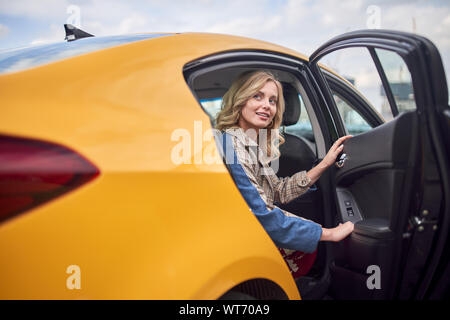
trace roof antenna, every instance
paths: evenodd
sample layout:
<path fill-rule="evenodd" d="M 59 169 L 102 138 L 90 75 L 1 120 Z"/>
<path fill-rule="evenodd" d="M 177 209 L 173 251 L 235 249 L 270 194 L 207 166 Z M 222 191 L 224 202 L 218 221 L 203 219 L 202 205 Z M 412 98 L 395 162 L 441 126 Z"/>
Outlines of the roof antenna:
<path fill-rule="evenodd" d="M 93 37 L 94 35 L 88 33 L 82 30 L 77 28 L 71 24 L 64 24 L 65 31 L 66 33 L 65 40 L 69 41 L 68 42 L 83 38 L 89 37 Z"/>

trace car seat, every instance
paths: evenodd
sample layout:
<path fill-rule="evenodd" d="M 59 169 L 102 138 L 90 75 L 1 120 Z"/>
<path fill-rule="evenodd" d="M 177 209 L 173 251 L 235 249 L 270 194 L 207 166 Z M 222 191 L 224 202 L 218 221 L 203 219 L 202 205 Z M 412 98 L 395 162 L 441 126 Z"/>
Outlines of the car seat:
<path fill-rule="evenodd" d="M 280 177 L 290 176 L 299 171 L 304 170 L 309 170 L 312 166 L 316 158 L 315 154 L 311 148 L 303 138 L 285 132 L 285 127 L 296 124 L 300 118 L 301 110 L 300 99 L 297 91 L 290 83 L 283 83 L 283 93 L 285 101 L 285 110 L 282 122 L 282 132 L 285 142 L 280 147 L 280 154 L 281 152 L 279 170 L 277 175 Z"/>
<path fill-rule="evenodd" d="M 299 171 L 312 169 L 316 156 L 311 148 L 303 138 L 285 132 L 285 127 L 296 124 L 300 118 L 301 108 L 300 101 L 297 90 L 290 83 L 283 83 L 283 93 L 285 100 L 285 110 L 282 122 L 282 133 L 285 141 L 280 147 L 279 169 L 277 173 L 277 177 L 284 177 L 291 176 Z M 276 204 L 278 207 L 297 215 L 317 222 L 323 224 L 322 215 L 317 213 L 321 212 L 322 205 L 320 191 L 310 191 L 303 195 L 286 204 Z"/>

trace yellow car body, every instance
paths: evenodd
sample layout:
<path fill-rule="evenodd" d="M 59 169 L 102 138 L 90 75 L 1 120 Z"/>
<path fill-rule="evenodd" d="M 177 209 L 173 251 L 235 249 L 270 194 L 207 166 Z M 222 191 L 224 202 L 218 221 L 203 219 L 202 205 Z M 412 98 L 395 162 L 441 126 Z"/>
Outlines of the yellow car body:
<path fill-rule="evenodd" d="M 211 127 L 210 121 L 191 92 L 183 76 L 183 66 L 190 61 L 218 52 L 239 49 L 267 50 L 292 55 L 307 61 L 305 56 L 285 48 L 260 41 L 240 37 L 212 34 L 186 33 L 139 41 L 85 54 L 29 69 L 0 76 L 0 93 L 2 101 L 0 124 L 0 134 L 49 141 L 74 150 L 93 163 L 100 171 L 99 176 L 85 185 L 42 205 L 3 221 L 0 226 L 0 299 L 217 299 L 237 285 L 257 279 L 266 279 L 275 283 L 291 299 L 299 299 L 300 295 L 286 264 L 275 246 L 243 199 L 223 163 L 209 164 L 196 160 L 209 150 L 216 148 L 214 141 L 203 141 L 202 146 L 193 149 L 191 164 L 175 164 L 170 157 L 178 142 L 170 138 L 176 129 L 187 129 L 195 137 L 194 123 L 200 124 L 203 131 Z M 72 275 L 71 266 L 79 266 L 79 289 L 68 286 Z"/>

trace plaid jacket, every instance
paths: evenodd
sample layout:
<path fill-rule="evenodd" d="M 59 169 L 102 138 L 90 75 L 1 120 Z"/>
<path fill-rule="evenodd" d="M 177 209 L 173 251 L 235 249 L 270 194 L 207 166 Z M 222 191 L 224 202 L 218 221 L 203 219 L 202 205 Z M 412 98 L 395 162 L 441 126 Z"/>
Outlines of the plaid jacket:
<path fill-rule="evenodd" d="M 311 181 L 304 170 L 299 172 L 290 177 L 281 178 L 277 177 L 275 170 L 278 170 L 278 159 L 273 162 L 266 156 L 265 147 L 259 147 L 257 143 L 244 133 L 244 129 L 239 128 L 227 131 L 233 138 L 233 146 L 239 162 L 243 168 L 251 182 L 255 187 L 266 204 L 268 209 L 271 210 L 275 207 L 274 203 L 280 203 L 284 204 L 293 200 L 308 191 Z M 283 210 L 284 215 L 298 217 L 288 212 Z"/>
<path fill-rule="evenodd" d="M 277 207 L 275 203 L 287 203 L 306 192 L 311 182 L 305 171 L 299 172 L 290 177 L 278 178 L 273 170 L 277 168 L 277 163 L 271 162 L 265 155 L 265 147 L 259 148 L 257 143 L 250 138 L 241 128 L 227 130 L 223 137 L 223 148 L 226 144 L 226 136 L 231 139 L 231 146 L 227 149 L 234 149 L 232 158 L 227 150 L 225 154 L 225 160 L 239 189 L 252 210 L 277 246 L 281 248 L 301 251 L 310 253 L 315 251 L 322 232 L 321 226 L 313 221 L 301 218 Z"/>
<path fill-rule="evenodd" d="M 274 169 L 278 169 L 277 163 L 272 162 L 266 157 L 265 147 L 259 148 L 257 143 L 253 140 L 240 128 L 227 130 L 221 139 L 224 158 L 239 189 L 255 215 L 278 247 L 294 278 L 298 278 L 308 272 L 315 258 L 315 251 L 323 230 L 320 225 L 312 221 L 301 218 L 277 207 L 274 203 L 288 203 L 308 190 L 311 182 L 305 171 L 299 172 L 290 177 L 278 178 L 275 173 Z M 226 147 L 230 142 L 225 140 L 230 137 L 232 146 Z M 304 252 L 314 254 L 305 256 Z"/>

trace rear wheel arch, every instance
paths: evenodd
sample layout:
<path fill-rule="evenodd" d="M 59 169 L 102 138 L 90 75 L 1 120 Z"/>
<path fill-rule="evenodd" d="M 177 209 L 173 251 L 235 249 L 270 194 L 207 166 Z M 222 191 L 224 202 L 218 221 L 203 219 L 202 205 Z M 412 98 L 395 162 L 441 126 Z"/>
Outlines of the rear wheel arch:
<path fill-rule="evenodd" d="M 230 289 L 217 299 L 220 300 L 289 300 L 288 296 L 282 288 L 276 283 L 270 280 L 262 278 L 257 278 L 245 281 L 237 285 Z"/>

